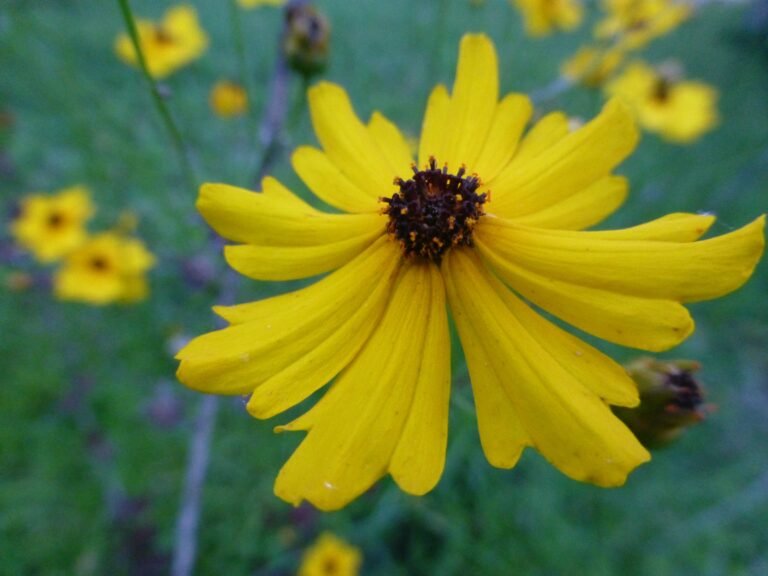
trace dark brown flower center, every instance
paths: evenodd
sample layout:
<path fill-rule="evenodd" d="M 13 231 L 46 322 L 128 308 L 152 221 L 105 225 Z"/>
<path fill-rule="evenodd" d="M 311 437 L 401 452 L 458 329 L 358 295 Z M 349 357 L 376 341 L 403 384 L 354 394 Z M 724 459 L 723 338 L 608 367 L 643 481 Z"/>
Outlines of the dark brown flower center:
<path fill-rule="evenodd" d="M 58 229 L 64 224 L 65 220 L 64 215 L 59 212 L 54 212 L 49 213 L 47 220 L 47 224 L 49 228 Z"/>
<path fill-rule="evenodd" d="M 105 272 L 110 268 L 110 264 L 107 259 L 102 256 L 95 256 L 90 259 L 90 264 L 93 269 L 98 272 Z"/>
<path fill-rule="evenodd" d="M 465 176 L 465 168 L 461 167 L 456 174 L 449 173 L 446 166 L 439 170 L 435 158 L 431 158 L 428 165 L 423 171 L 413 164 L 413 177 L 407 180 L 396 178 L 394 182 L 401 188 L 389 198 L 381 198 L 387 206 L 384 211 L 390 217 L 386 230 L 402 243 L 405 255 L 429 259 L 439 264 L 445 252 L 453 246 L 461 245 L 472 246 L 472 230 L 475 224 L 484 213 L 482 206 L 488 199 L 488 193 L 477 194 L 481 182 L 476 175 Z"/>

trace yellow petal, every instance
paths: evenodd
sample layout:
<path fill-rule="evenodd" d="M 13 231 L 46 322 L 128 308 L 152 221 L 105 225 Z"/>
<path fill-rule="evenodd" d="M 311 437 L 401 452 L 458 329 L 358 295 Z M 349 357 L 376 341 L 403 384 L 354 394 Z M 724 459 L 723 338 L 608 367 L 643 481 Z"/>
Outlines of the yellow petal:
<path fill-rule="evenodd" d="M 434 156 L 439 162 L 444 162 L 445 155 L 444 151 L 445 133 L 450 105 L 450 98 L 446 87 L 438 84 L 432 91 L 429 97 L 424 116 L 419 146 L 418 166 L 422 168 L 428 164 L 430 157 Z"/>
<path fill-rule="evenodd" d="M 368 124 L 368 130 L 381 152 L 388 162 L 393 174 L 406 179 L 411 173 L 411 167 L 413 160 L 410 149 L 406 140 L 396 125 L 391 122 L 379 112 L 374 112 Z"/>
<path fill-rule="evenodd" d="M 195 338 L 176 356 L 182 361 L 177 374 L 179 380 L 191 388 L 207 392 L 226 394 L 244 394 L 250 392 L 263 382 L 286 368 L 319 346 L 350 318 L 369 300 L 372 286 L 379 282 L 390 282 L 400 259 L 400 247 L 386 238 L 382 238 L 352 262 L 330 275 L 305 289 L 245 305 L 216 309 L 219 314 L 236 322 L 233 326 Z"/>
<path fill-rule="evenodd" d="M 562 338 L 548 339 L 557 329 L 541 323 L 529 324 L 534 315 L 488 272 L 475 254 L 468 250 L 454 249 L 447 255 L 445 264 L 454 286 L 456 299 L 460 301 L 497 374 L 504 375 L 501 382 L 534 446 L 553 464 L 569 477 L 603 486 L 617 486 L 624 483 L 628 474 L 637 466 L 649 459 L 649 455 L 624 425 L 613 415 L 608 406 L 580 380 L 590 376 L 590 368 L 584 356 L 574 354 L 571 340 Z M 599 360 L 593 367 L 594 378 L 616 371 Z M 600 358 L 596 355 L 589 354 L 589 362 Z M 449 298 L 452 308 L 454 295 L 449 291 Z"/>
<path fill-rule="evenodd" d="M 321 82 L 309 89 L 308 95 L 311 117 L 315 132 L 328 157 L 348 178 L 355 186 L 372 199 L 391 195 L 393 179 L 397 176 L 391 168 L 364 124 L 359 119 L 354 110 L 344 89 L 337 85 L 327 82 Z"/>
<path fill-rule="evenodd" d="M 763 232 L 765 217 L 763 216 L 733 232 L 697 242 L 675 242 L 620 239 L 621 231 L 614 232 L 620 238 L 604 237 L 606 233 L 555 231 L 523 227 L 496 219 L 487 218 L 474 231 L 482 243 L 510 262 L 544 277 L 603 290 L 651 298 L 696 301 L 714 298 L 735 290 L 749 278 L 762 253 L 764 244 Z M 687 228 L 691 218 L 685 218 L 682 227 Z"/>
<path fill-rule="evenodd" d="M 450 341 L 446 310 L 444 285 L 437 267 L 429 265 L 431 292 L 429 300 L 429 316 L 419 372 L 409 416 L 389 466 L 389 471 L 396 483 L 406 492 L 417 495 L 425 494 L 437 484 L 443 472 L 448 432 L 448 414 L 450 387 Z"/>
<path fill-rule="evenodd" d="M 498 67 L 495 49 L 489 38 L 484 35 L 467 34 L 461 39 L 459 58 L 448 113 L 448 122 L 443 133 L 445 138 L 444 157 L 437 158 L 438 163 L 447 163 L 450 170 L 454 172 L 464 163 L 472 173 L 486 141 L 497 106 L 499 89 L 498 82 Z"/>
<path fill-rule="evenodd" d="M 295 505 L 306 499 L 321 510 L 331 510 L 340 508 L 366 490 L 386 472 L 407 421 L 419 375 L 428 319 L 424 312 L 430 309 L 429 299 L 432 291 L 428 265 L 405 266 L 398 279 L 388 307 L 379 325 L 367 344 L 325 395 L 311 411 L 281 430 L 309 429 L 308 434 L 281 470 L 275 484 L 275 493 L 281 498 Z"/>
<path fill-rule="evenodd" d="M 384 233 L 384 228 L 380 227 L 365 234 L 336 242 L 311 246 L 268 246 L 250 245 L 226 246 L 224 254 L 229 265 L 240 273 L 253 279 L 274 281 L 299 279 L 314 276 L 337 268 L 350 261 Z"/>
<path fill-rule="evenodd" d="M 495 195 L 493 209 L 508 216 L 520 216 L 538 211 L 566 198 L 603 178 L 633 150 L 638 138 L 638 134 L 631 111 L 622 103 L 615 99 L 609 102 L 595 119 L 560 140 L 546 150 L 524 163 L 514 161 L 488 185 Z"/>
<path fill-rule="evenodd" d="M 237 242 L 267 246 L 290 246 L 299 247 L 340 242 L 382 230 L 385 224 L 379 214 L 342 215 L 323 213 L 312 208 L 293 195 L 286 197 L 291 193 L 275 180 L 268 178 L 264 182 L 265 193 L 257 193 L 224 184 L 203 184 L 196 206 L 211 227 L 224 237 Z"/>
<path fill-rule="evenodd" d="M 629 185 L 624 177 L 610 176 L 600 180 L 565 199 L 540 210 L 524 216 L 513 217 L 516 222 L 528 226 L 566 230 L 578 230 L 590 227 L 602 221 L 620 207 L 626 199 Z M 508 216 L 504 213 L 497 212 L 498 216 Z M 489 206 L 489 211 L 497 208 Z"/>
<path fill-rule="evenodd" d="M 370 193 L 370 190 L 357 187 L 348 177 L 343 174 L 325 153 L 312 147 L 302 146 L 293 153 L 292 162 L 294 170 L 315 195 L 331 206 L 348 212 L 359 213 L 374 212 L 379 209 L 377 196 Z"/>
<path fill-rule="evenodd" d="M 545 151 L 564 138 L 569 134 L 569 130 L 568 117 L 561 112 L 552 112 L 541 118 L 530 130 L 521 141 L 520 146 L 512 161 L 517 165 L 521 166 Z"/>
<path fill-rule="evenodd" d="M 490 181 L 509 163 L 517 148 L 520 137 L 532 113 L 532 106 L 528 97 L 517 94 L 509 94 L 497 106 L 485 144 L 476 162 L 471 166 L 472 170 L 478 174 L 483 181 Z"/>

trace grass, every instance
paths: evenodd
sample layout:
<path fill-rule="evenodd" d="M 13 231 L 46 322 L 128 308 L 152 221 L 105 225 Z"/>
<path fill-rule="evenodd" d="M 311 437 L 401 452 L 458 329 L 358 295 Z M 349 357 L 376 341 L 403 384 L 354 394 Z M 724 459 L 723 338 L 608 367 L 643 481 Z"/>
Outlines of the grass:
<path fill-rule="evenodd" d="M 175 382 L 171 340 L 209 330 L 223 264 L 219 255 L 206 252 L 209 232 L 194 211 L 194 198 L 140 75 L 115 59 L 111 44 L 122 26 L 117 3 L 11 1 L 0 7 L 0 101 L 15 123 L 2 136 L 1 206 L 8 211 L 23 193 L 85 183 L 91 188 L 100 210 L 93 229 L 110 227 L 121 212 L 129 209 L 140 215 L 140 234 L 160 259 L 152 275 L 152 299 L 135 306 L 97 309 L 54 302 L 46 289 L 3 293 L 0 303 L 0 364 L 5 368 L 0 400 L 0 574 L 166 574 L 197 396 Z M 251 420 L 239 399 L 224 399 L 219 413 L 202 510 L 198 573 L 279 575 L 295 573 L 302 549 L 322 530 L 331 530 L 363 549 L 365 575 L 426 574 L 760 574 L 767 566 L 768 460 L 763 440 L 768 432 L 768 308 L 764 305 L 768 268 L 763 264 L 747 287 L 722 300 L 692 306 L 699 328 L 690 341 L 666 356 L 688 356 L 704 361 L 703 377 L 718 413 L 632 475 L 626 487 L 608 491 L 570 481 L 530 450 L 511 472 L 490 468 L 481 453 L 466 376 L 456 377 L 447 470 L 436 490 L 418 499 L 400 493 L 389 479 L 339 513 L 320 514 L 307 507 L 293 509 L 271 495 L 272 479 L 299 439 L 293 435 L 272 435 L 274 423 Z M 674 210 L 717 212 L 717 234 L 736 228 L 766 210 L 768 171 L 767 52 L 744 26 L 744 11 L 732 6 L 714 5 L 703 8 L 695 20 L 648 49 L 649 59 L 679 58 L 693 75 L 720 88 L 721 127 L 691 147 L 674 146 L 648 134 L 621 170 L 632 181 L 632 197 L 608 225 L 636 223 Z M 562 60 L 589 36 L 589 28 L 543 40 L 525 39 L 517 14 L 504 2 L 491 0 L 479 10 L 464 2 L 389 2 L 328 0 L 320 3 L 333 25 L 333 52 L 327 78 L 345 85 L 362 116 L 377 108 L 417 136 L 426 95 L 435 83 L 451 81 L 459 36 L 468 30 L 491 34 L 501 56 L 503 90 L 531 91 L 552 81 Z M 197 180 L 250 186 L 262 150 L 255 132 L 256 118 L 224 123 L 208 110 L 207 91 L 217 78 L 238 75 L 238 59 L 228 11 L 217 1 L 195 2 L 213 42 L 205 58 L 167 80 L 168 104 L 192 154 Z M 257 115 L 264 107 L 280 23 L 277 10 L 242 12 L 247 72 Z M 599 109 L 600 97 L 579 88 L 558 98 L 553 107 L 589 118 Z M 314 141 L 305 110 L 294 119 L 286 147 Z M 237 302 L 281 291 L 287 286 L 241 282 Z M 302 194 L 306 193 L 283 155 L 272 172 Z M 196 285 L 188 280 L 191 261 L 211 268 L 213 277 Z M 136 1 L 136 14 L 158 17 L 163 9 L 155 2 Z M 16 258 L 3 264 L 4 269 L 34 266 Z M 300 82 L 293 82 L 292 98 L 301 105 Z M 455 373 L 462 375 L 463 359 L 455 353 Z M 625 360 L 630 351 L 607 348 Z"/>

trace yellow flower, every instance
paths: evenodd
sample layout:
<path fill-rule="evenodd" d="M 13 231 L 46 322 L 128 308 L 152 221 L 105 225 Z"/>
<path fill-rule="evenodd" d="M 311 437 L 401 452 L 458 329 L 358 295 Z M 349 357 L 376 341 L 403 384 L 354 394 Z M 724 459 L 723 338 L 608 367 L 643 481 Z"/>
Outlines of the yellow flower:
<path fill-rule="evenodd" d="M 92 237 L 78 249 L 69 254 L 54 276 L 54 293 L 59 299 L 79 301 L 97 305 L 102 305 L 114 302 L 134 302 L 145 298 L 148 292 L 145 274 L 154 264 L 154 258 L 140 240 L 126 237 L 118 233 L 107 232 Z"/>
<path fill-rule="evenodd" d="M 685 3 L 674 0 L 604 0 L 603 4 L 607 15 L 595 27 L 594 34 L 597 39 L 614 39 L 621 50 L 634 50 L 642 47 L 652 40 L 666 34 L 674 29 L 691 16 L 692 10 L 691 6 Z"/>
<path fill-rule="evenodd" d="M 263 6 L 271 6 L 278 7 L 284 5 L 286 0 L 238 0 L 238 4 L 243 8 L 257 8 Z"/>
<path fill-rule="evenodd" d="M 157 23 L 152 21 L 139 19 L 136 24 L 140 44 L 150 75 L 158 79 L 165 77 L 200 57 L 207 49 L 208 39 L 204 30 L 200 27 L 195 9 L 188 5 L 178 5 L 167 10 L 162 22 Z M 138 58 L 132 42 L 127 33 L 118 35 L 115 44 L 115 49 L 119 58 L 130 65 L 138 66 Z"/>
<path fill-rule="evenodd" d="M 220 81 L 215 84 L 211 91 L 209 98 L 209 104 L 214 113 L 223 118 L 229 118 L 242 115 L 246 112 L 248 105 L 248 98 L 245 89 L 240 85 L 236 83 L 228 81 Z"/>
<path fill-rule="evenodd" d="M 74 186 L 60 191 L 55 195 L 33 194 L 26 197 L 20 202 L 20 215 L 11 223 L 10 230 L 17 243 L 31 252 L 38 261 L 48 263 L 59 259 L 83 242 L 87 235 L 84 225 L 94 212 L 88 190 L 82 186 Z"/>
<path fill-rule="evenodd" d="M 330 533 L 324 532 L 317 540 L 313 546 L 306 550 L 303 556 L 298 576 L 358 576 L 362 558 L 359 550 Z"/>
<path fill-rule="evenodd" d="M 538 37 L 548 35 L 556 29 L 567 30 L 572 30 L 580 24 L 583 18 L 583 7 L 580 0 L 511 0 L 522 14 L 525 22 L 526 33 Z"/>
<path fill-rule="evenodd" d="M 617 49 L 601 49 L 593 47 L 583 47 L 573 56 L 564 63 L 561 68 L 561 73 L 572 81 L 579 82 L 589 87 L 596 87 L 602 85 L 616 70 L 624 59 L 624 52 Z"/>
<path fill-rule="evenodd" d="M 306 499 L 321 509 L 339 509 L 388 473 L 408 493 L 419 495 L 432 490 L 443 472 L 447 438 L 450 383 L 450 343 L 446 305 L 451 310 L 467 360 L 484 452 L 492 466 L 512 468 L 526 447 L 534 447 L 569 477 L 603 486 L 621 486 L 630 472 L 650 455 L 612 413 L 608 405 L 633 406 L 639 401 L 636 386 L 619 364 L 534 311 L 526 300 L 588 333 L 625 346 L 656 351 L 671 348 L 691 334 L 694 324 L 683 303 L 719 297 L 743 285 L 763 251 L 763 218 L 729 234 L 695 243 L 715 219 L 710 215 L 674 214 L 625 230 L 582 232 L 611 214 L 625 200 L 627 181 L 610 173 L 633 149 L 638 136 L 631 113 L 620 101 L 609 102 L 597 118 L 571 133 L 563 113 L 547 114 L 520 138 L 533 111 L 528 97 L 513 93 L 499 100 L 496 51 L 485 35 L 466 35 L 462 41 L 453 92 L 437 85 L 427 102 L 416 167 L 401 131 L 377 111 L 362 124 L 342 87 L 323 81 L 308 91 L 311 119 L 322 149 L 301 146 L 292 157 L 293 168 L 318 198 L 346 214 L 328 213 L 313 208 L 274 179 L 265 177 L 261 194 L 222 184 L 204 184 L 197 205 L 210 226 L 238 244 L 225 249 L 226 260 L 239 272 L 258 280 L 285 281 L 329 273 L 306 288 L 260 301 L 215 309 L 231 326 L 193 339 L 180 353 L 179 379 L 191 388 L 217 394 L 251 395 L 246 407 L 254 417 L 269 418 L 302 402 L 334 380 L 313 408 L 278 431 L 302 430 L 308 433 L 277 476 L 275 493 L 294 505 Z"/>
<path fill-rule="evenodd" d="M 718 121 L 717 104 L 717 91 L 705 83 L 693 81 L 680 81 L 641 62 L 636 62 L 627 67 L 623 74 L 611 82 L 605 89 L 608 94 L 620 97 L 631 107 L 639 123 L 648 131 L 657 133 L 665 139 L 679 143 L 688 143 L 698 139 L 701 135 L 715 127 Z"/>

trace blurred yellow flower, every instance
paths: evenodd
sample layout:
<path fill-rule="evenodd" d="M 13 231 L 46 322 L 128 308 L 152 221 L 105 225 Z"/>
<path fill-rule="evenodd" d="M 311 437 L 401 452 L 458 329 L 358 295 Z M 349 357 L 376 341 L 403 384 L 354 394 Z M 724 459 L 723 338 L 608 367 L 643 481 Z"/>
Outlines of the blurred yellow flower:
<path fill-rule="evenodd" d="M 103 305 L 115 302 L 132 302 L 144 299 L 148 291 L 145 274 L 155 264 L 154 256 L 148 251 L 140 240 L 111 232 L 106 232 L 92 237 L 77 249 L 69 254 L 55 274 L 53 279 L 54 293 L 58 299 L 84 302 L 96 305 Z"/>
<path fill-rule="evenodd" d="M 538 37 L 548 35 L 557 29 L 564 30 L 571 30 L 578 26 L 583 18 L 583 7 L 580 0 L 510 0 L 522 14 L 524 19 L 526 32 L 532 36 Z"/>
<path fill-rule="evenodd" d="M 242 115 L 246 112 L 248 105 L 248 98 L 245 89 L 239 84 L 229 81 L 219 81 L 213 87 L 210 93 L 209 100 L 210 107 L 217 116 L 224 118 L 229 118 Z"/>
<path fill-rule="evenodd" d="M 682 81 L 657 70 L 642 62 L 634 62 L 622 74 L 606 86 L 606 92 L 610 95 L 619 97 L 631 107 L 640 125 L 647 130 L 658 134 L 668 140 L 678 143 L 688 143 L 694 141 L 717 125 L 718 121 L 717 102 L 718 94 L 714 88 L 704 83 L 695 81 Z"/>
<path fill-rule="evenodd" d="M 237 0 L 239 5 L 244 8 L 257 8 L 263 6 L 273 6 L 277 7 L 281 6 L 285 4 L 286 0 Z"/>
<path fill-rule="evenodd" d="M 330 533 L 324 532 L 311 547 L 307 549 L 303 556 L 299 571 L 298 576 L 358 576 L 362 558 L 359 549 L 348 544 Z"/>
<path fill-rule="evenodd" d="M 594 47 L 582 47 L 575 55 L 563 63 L 561 70 L 561 74 L 573 81 L 591 87 L 601 86 L 617 69 L 624 59 L 624 52 L 617 49 L 602 49 Z"/>
<path fill-rule="evenodd" d="M 165 77 L 200 57 L 208 47 L 208 37 L 199 24 L 196 11 L 191 5 L 178 5 L 167 10 L 161 22 L 138 19 L 136 25 L 140 44 L 150 75 L 155 78 L 160 79 Z M 139 63 L 133 43 L 127 33 L 121 33 L 116 40 L 115 49 L 118 57 L 125 62 L 138 67 Z"/>
<path fill-rule="evenodd" d="M 196 206 L 215 231 L 237 243 L 224 249 L 230 266 L 257 280 L 284 281 L 323 275 L 316 282 L 296 291 L 250 303 L 215 309 L 231 326 L 193 339 L 179 354 L 178 379 L 191 388 L 215 394 L 250 395 L 247 408 L 254 417 L 269 418 L 299 404 L 333 381 L 311 410 L 276 430 L 307 433 L 278 475 L 274 493 L 296 506 L 305 499 L 324 510 L 341 508 L 388 473 L 404 491 L 420 496 L 433 488 L 442 475 L 446 450 L 451 373 L 447 307 L 451 310 L 468 364 L 482 446 L 491 465 L 511 469 L 526 447 L 534 447 L 568 477 L 606 487 L 622 485 L 633 469 L 649 459 L 649 454 L 608 407 L 637 405 L 637 388 L 622 366 L 538 313 L 528 302 L 595 336 L 623 345 L 653 351 L 670 349 L 693 333 L 694 323 L 683 303 L 715 298 L 738 288 L 748 279 L 762 253 L 764 217 L 723 236 L 696 242 L 715 220 L 711 215 L 673 214 L 624 230 L 581 231 L 613 213 L 626 198 L 627 181 L 611 172 L 634 149 L 638 136 L 631 111 L 617 99 L 608 103 L 597 117 L 572 132 L 563 113 L 546 114 L 522 137 L 533 110 L 528 97 L 515 93 L 499 99 L 498 59 L 492 42 L 483 34 L 463 37 L 453 90 L 437 85 L 427 103 L 416 164 L 401 131 L 377 111 L 363 124 L 342 87 L 322 81 L 308 93 L 311 120 L 321 148 L 302 146 L 291 157 L 295 172 L 320 199 L 343 213 L 328 213 L 313 208 L 273 178 L 264 178 L 260 194 L 223 184 L 204 184 Z"/>
<path fill-rule="evenodd" d="M 59 259 L 83 242 L 87 235 L 85 224 L 95 211 L 88 191 L 84 186 L 74 186 L 60 191 L 52 195 L 36 194 L 28 195 L 20 201 L 20 214 L 11 222 L 10 231 L 16 242 L 22 247 L 30 251 L 39 262 L 48 263 Z"/>
<path fill-rule="evenodd" d="M 616 47 L 622 50 L 634 50 L 642 47 L 652 40 L 666 34 L 674 29 L 690 17 L 693 8 L 685 2 L 673 0 L 603 0 L 603 6 L 607 14 L 603 19 L 596 24 L 594 31 L 595 37 L 599 39 L 611 39 L 616 43 Z"/>

